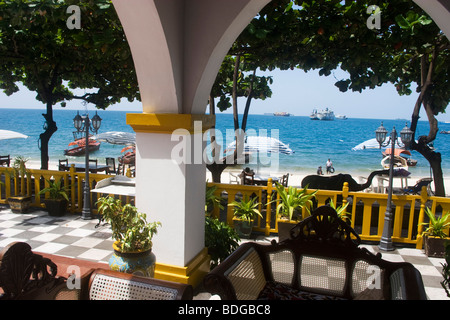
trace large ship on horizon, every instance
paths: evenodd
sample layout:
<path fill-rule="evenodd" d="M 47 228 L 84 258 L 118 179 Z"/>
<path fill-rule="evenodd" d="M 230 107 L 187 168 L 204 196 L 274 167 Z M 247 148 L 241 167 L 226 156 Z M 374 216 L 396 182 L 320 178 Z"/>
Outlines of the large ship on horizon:
<path fill-rule="evenodd" d="M 291 114 L 287 112 L 274 112 L 273 115 L 276 116 L 290 116 Z"/>
<path fill-rule="evenodd" d="M 311 121 L 312 120 L 326 120 L 330 121 L 335 119 L 335 116 L 333 111 L 327 108 L 323 110 L 322 109 L 319 113 L 315 108 L 310 116 Z"/>

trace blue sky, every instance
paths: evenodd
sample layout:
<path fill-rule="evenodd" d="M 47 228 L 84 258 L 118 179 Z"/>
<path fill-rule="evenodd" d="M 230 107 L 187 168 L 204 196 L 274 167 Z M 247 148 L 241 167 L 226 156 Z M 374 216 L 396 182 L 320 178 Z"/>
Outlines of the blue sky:
<path fill-rule="evenodd" d="M 393 85 L 387 84 L 372 90 L 368 89 L 362 92 L 351 92 L 341 93 L 334 85 L 336 79 L 340 79 L 342 75 L 339 70 L 327 77 L 319 76 L 317 71 L 311 71 L 307 73 L 301 70 L 288 70 L 284 71 L 277 70 L 267 73 L 273 76 L 274 82 L 272 86 L 272 98 L 264 100 L 253 100 L 250 112 L 252 114 L 260 114 L 281 111 L 285 111 L 298 116 L 308 116 L 314 108 L 319 109 L 328 107 L 338 114 L 343 114 L 350 118 L 401 119 L 410 120 L 412 111 L 418 95 L 415 91 L 411 96 L 399 96 Z M 35 99 L 36 94 L 22 87 L 20 91 L 8 97 L 1 91 L 0 96 L 0 108 L 44 108 L 44 105 Z M 137 101 L 132 103 L 124 101 L 107 109 L 110 110 L 119 110 L 138 111 L 142 110 L 141 103 Z M 80 101 L 68 101 L 66 109 L 81 110 L 85 108 Z M 440 121 L 450 121 L 450 115 L 443 114 L 436 117 Z M 244 108 L 245 102 L 243 98 L 239 102 L 240 113 Z M 420 120 L 426 120 L 426 115 L 422 111 Z M 57 105 L 53 109 L 64 109 Z M 413 92 L 416 86 L 412 86 Z M 259 75 L 264 74 L 259 71 Z M 90 110 L 94 106 L 89 106 Z"/>

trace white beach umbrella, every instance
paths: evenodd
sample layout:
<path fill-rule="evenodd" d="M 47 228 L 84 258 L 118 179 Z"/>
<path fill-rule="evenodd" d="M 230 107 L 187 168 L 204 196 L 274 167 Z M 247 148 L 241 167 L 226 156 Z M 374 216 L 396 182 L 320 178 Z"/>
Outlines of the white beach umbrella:
<path fill-rule="evenodd" d="M 107 132 L 98 134 L 93 137 L 96 140 L 109 143 L 111 144 L 122 145 L 135 145 L 136 141 L 136 134 L 134 133 L 125 132 L 111 131 L 112 132 Z"/>
<path fill-rule="evenodd" d="M 279 140 L 271 137 L 259 136 L 246 136 L 244 143 L 244 152 L 272 153 L 291 154 L 295 152 L 289 148 L 290 147 Z M 236 141 L 234 141 L 227 146 L 227 150 L 234 150 L 236 147 Z"/>
<path fill-rule="evenodd" d="M 0 130 L 0 140 L 10 139 L 27 138 L 28 138 L 28 136 L 14 131 L 6 130 Z"/>
<path fill-rule="evenodd" d="M 351 149 L 354 151 L 368 149 L 380 149 L 380 146 L 376 138 L 372 138 L 372 139 L 367 140 L 359 144 L 353 148 Z M 398 141 L 396 143 L 396 148 L 401 148 Z M 389 147 L 390 149 L 390 145 L 389 143 Z"/>
<path fill-rule="evenodd" d="M 376 138 L 372 138 L 372 139 L 367 140 L 359 144 L 353 148 L 351 149 L 354 151 L 368 149 L 379 149 L 380 147 L 379 143 L 377 142 Z"/>

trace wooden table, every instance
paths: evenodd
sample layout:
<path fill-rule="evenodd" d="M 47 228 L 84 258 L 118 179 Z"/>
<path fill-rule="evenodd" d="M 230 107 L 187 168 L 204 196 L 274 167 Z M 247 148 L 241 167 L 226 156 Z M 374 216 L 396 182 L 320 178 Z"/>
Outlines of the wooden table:
<path fill-rule="evenodd" d="M 76 173 L 77 172 L 85 172 L 86 167 L 84 163 L 70 163 L 66 166 L 67 165 L 61 165 L 61 168 L 66 171 L 69 171 L 72 165 L 74 165 Z M 103 171 L 107 172 L 107 171 L 109 167 L 108 165 L 101 165 L 89 164 L 89 172 L 94 173 L 102 172 Z"/>

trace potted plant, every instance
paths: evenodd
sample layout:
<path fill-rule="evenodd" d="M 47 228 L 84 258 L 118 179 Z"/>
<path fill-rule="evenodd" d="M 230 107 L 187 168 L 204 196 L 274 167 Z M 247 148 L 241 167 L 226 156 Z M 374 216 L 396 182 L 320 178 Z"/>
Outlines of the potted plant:
<path fill-rule="evenodd" d="M 15 186 L 20 190 L 18 194 L 14 196 L 10 196 L 8 199 L 8 203 L 10 207 L 13 212 L 20 212 L 22 213 L 27 211 L 30 206 L 31 202 L 31 196 L 25 194 L 25 189 L 26 179 L 29 175 L 29 171 L 27 169 L 25 164 L 28 160 L 22 156 L 18 156 L 14 159 L 13 166 L 15 183 L 19 183 L 18 181 L 20 180 L 20 185 Z"/>
<path fill-rule="evenodd" d="M 64 215 L 66 211 L 68 206 L 69 200 L 67 192 L 67 187 L 61 185 L 61 178 L 57 181 L 47 180 L 49 186 L 43 189 L 39 192 L 40 196 L 42 194 L 49 193 L 49 198 L 44 199 L 44 203 L 47 210 L 50 216 L 60 216 Z"/>
<path fill-rule="evenodd" d="M 213 217 L 207 216 L 205 218 L 205 247 L 208 248 L 208 253 L 211 258 L 211 262 L 210 267 L 211 269 L 215 268 L 218 264 L 227 258 L 239 245 L 240 238 L 236 231 L 225 223 Z"/>
<path fill-rule="evenodd" d="M 258 209 L 260 202 L 256 202 L 256 198 L 249 197 L 248 195 L 244 195 L 243 199 L 239 201 L 234 201 L 228 205 L 232 206 L 234 211 L 234 215 L 233 219 L 234 227 L 236 231 L 240 237 L 248 238 L 250 235 L 252 230 L 253 220 L 258 216 L 263 217 Z"/>
<path fill-rule="evenodd" d="M 311 193 L 308 193 L 308 186 L 301 189 L 290 186 L 287 188 L 276 182 L 276 189 L 280 199 L 280 202 L 276 208 L 279 242 L 289 238 L 289 233 L 292 228 L 296 224 L 303 218 L 301 213 L 303 207 L 309 212 L 310 208 L 312 205 L 312 200 L 316 194 L 317 190 Z M 276 199 L 271 202 L 277 201 Z"/>
<path fill-rule="evenodd" d="M 450 227 L 450 217 L 449 212 L 443 213 L 441 217 L 436 217 L 428 207 L 424 210 L 429 219 L 428 228 L 423 232 L 425 253 L 427 256 L 434 257 L 444 257 L 444 251 L 445 253 L 444 244 L 445 240 L 449 240 L 450 239 L 444 231 Z"/>
<path fill-rule="evenodd" d="M 159 222 L 147 222 L 145 213 L 138 212 L 137 208 L 129 204 L 123 206 L 121 200 L 109 196 L 100 198 L 97 202 L 98 208 L 98 213 L 101 214 L 104 220 L 111 225 L 112 237 L 115 241 L 113 245 L 114 253 L 109 261 L 109 265 L 112 270 L 144 276 L 150 277 L 154 276 L 156 258 L 152 251 L 152 238 L 157 232 L 157 228 L 162 224 Z"/>

